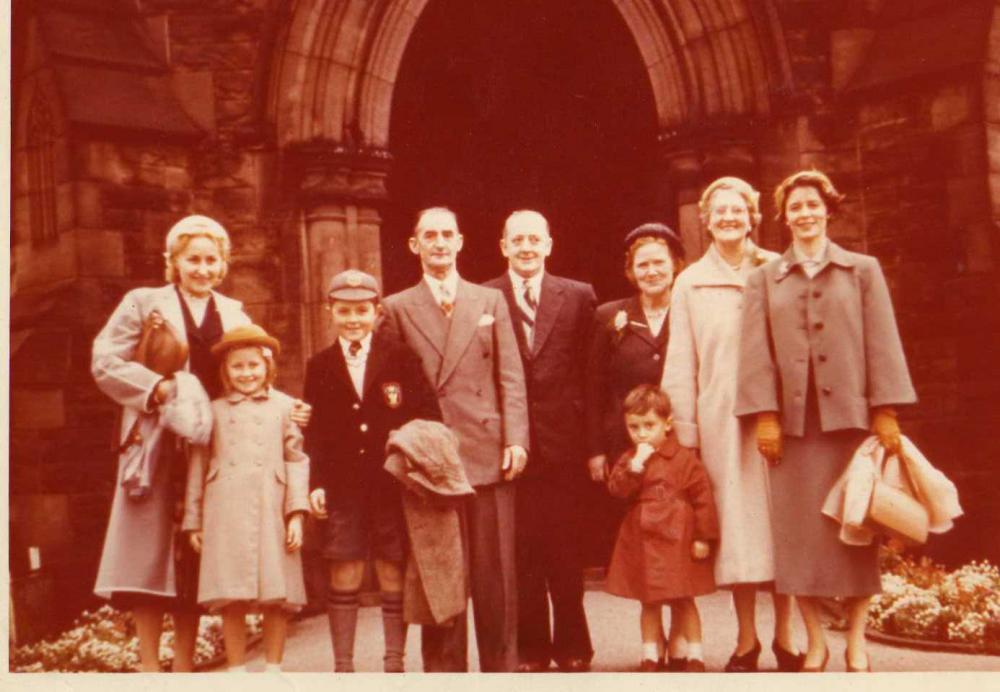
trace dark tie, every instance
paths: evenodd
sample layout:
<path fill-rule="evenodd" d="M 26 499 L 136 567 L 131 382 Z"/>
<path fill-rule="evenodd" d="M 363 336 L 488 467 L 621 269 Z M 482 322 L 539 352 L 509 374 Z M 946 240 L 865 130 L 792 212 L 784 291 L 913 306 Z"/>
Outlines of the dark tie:
<path fill-rule="evenodd" d="M 362 348 L 362 343 L 355 341 L 349 343 L 348 350 L 349 356 L 353 358 L 357 357 Z"/>
<path fill-rule="evenodd" d="M 523 299 L 527 309 L 523 311 L 523 319 L 526 341 L 529 347 L 532 346 L 533 338 L 533 330 L 535 323 L 537 311 L 537 303 L 529 282 L 525 280 L 524 285 Z"/>

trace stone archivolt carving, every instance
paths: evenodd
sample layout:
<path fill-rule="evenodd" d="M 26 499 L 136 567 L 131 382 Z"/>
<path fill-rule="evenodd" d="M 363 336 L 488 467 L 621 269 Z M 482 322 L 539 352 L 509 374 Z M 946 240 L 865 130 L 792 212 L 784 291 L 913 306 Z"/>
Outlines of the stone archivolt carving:
<path fill-rule="evenodd" d="M 286 153 L 285 168 L 286 179 L 292 181 L 297 194 L 305 203 L 339 202 L 355 202 L 378 203 L 386 200 L 387 192 L 385 182 L 392 164 L 392 156 L 387 150 L 375 147 L 365 147 L 334 142 L 310 142 L 291 146 Z"/>

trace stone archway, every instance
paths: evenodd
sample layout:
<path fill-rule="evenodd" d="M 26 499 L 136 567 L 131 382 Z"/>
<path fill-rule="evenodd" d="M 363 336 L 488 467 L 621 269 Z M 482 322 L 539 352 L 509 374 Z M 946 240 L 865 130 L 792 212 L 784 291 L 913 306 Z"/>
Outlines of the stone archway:
<path fill-rule="evenodd" d="M 294 5 L 276 49 L 268 96 L 268 108 L 285 164 L 285 178 L 300 195 L 304 281 L 306 353 L 328 340 L 320 313 L 320 289 L 333 272 L 350 265 L 381 274 L 378 237 L 381 224 L 380 203 L 385 197 L 385 179 L 391 162 L 390 121 L 394 89 L 403 54 L 428 0 L 302 0 Z M 788 84 L 789 68 L 771 0 L 611 0 L 628 27 L 641 54 L 655 102 L 665 176 L 677 198 L 681 228 L 696 251 L 700 242 L 693 204 L 705 159 L 724 160 L 738 173 L 753 165 L 753 152 L 740 125 L 769 115 L 772 86 Z M 692 146 L 687 132 L 714 121 L 731 130 L 722 151 L 707 151 L 715 142 Z"/>

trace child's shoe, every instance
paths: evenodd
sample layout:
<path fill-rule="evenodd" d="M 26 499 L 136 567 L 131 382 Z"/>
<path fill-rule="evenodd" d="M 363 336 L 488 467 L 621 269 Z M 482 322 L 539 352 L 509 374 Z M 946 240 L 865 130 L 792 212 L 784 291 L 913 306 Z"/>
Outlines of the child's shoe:
<path fill-rule="evenodd" d="M 702 673 L 706 672 L 706 667 L 703 660 L 691 658 L 686 660 L 684 672 L 693 673 Z"/>
<path fill-rule="evenodd" d="M 641 672 L 656 672 L 660 670 L 663 661 L 656 661 L 649 659 L 643 659 L 640 664 L 638 671 Z"/>
<path fill-rule="evenodd" d="M 666 664 L 662 669 L 665 672 L 685 672 L 688 659 L 683 657 L 669 657 Z"/>

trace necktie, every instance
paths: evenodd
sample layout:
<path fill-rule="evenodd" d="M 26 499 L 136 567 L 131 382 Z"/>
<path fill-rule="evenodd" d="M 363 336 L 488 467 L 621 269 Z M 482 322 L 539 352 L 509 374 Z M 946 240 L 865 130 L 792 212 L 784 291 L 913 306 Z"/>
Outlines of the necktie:
<path fill-rule="evenodd" d="M 440 289 L 440 307 L 446 318 L 450 318 L 454 308 L 454 302 L 449 290 L 443 283 Z"/>
<path fill-rule="evenodd" d="M 356 358 L 361 350 L 362 346 L 360 342 L 355 341 L 349 343 L 348 349 L 349 357 Z"/>
<path fill-rule="evenodd" d="M 522 310 L 523 314 L 522 318 L 524 326 L 526 341 L 530 348 L 532 344 L 533 334 L 537 310 L 537 302 L 533 293 L 530 283 L 525 280 L 524 287 L 523 297 L 526 309 Z"/>

